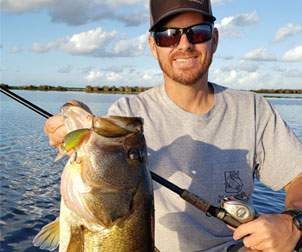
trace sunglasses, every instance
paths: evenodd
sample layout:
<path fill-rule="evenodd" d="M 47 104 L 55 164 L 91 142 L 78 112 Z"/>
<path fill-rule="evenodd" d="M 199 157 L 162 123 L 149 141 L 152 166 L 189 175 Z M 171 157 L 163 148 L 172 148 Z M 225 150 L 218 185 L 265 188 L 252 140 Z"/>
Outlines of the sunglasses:
<path fill-rule="evenodd" d="M 182 34 L 186 34 L 188 41 L 192 44 L 196 44 L 205 42 L 211 39 L 212 38 L 213 24 L 209 22 L 205 22 L 207 23 L 203 23 L 194 25 L 184 28 L 173 28 L 163 27 L 157 30 L 152 32 L 151 34 L 154 38 L 157 45 L 157 46 L 162 47 L 176 47 L 178 44 L 181 38 Z"/>

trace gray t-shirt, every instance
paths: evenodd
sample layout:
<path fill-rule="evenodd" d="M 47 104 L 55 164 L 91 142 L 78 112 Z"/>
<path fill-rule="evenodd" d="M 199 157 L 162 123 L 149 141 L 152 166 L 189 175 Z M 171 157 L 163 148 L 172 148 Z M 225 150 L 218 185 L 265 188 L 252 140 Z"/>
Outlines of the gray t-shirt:
<path fill-rule="evenodd" d="M 148 168 L 181 187 L 189 190 L 217 206 L 224 196 L 236 196 L 243 199 L 249 200 L 253 189 L 253 176 L 256 172 L 255 167 L 259 164 L 257 171 L 260 180 L 266 185 L 275 190 L 281 189 L 296 176 L 302 172 L 302 145 L 273 108 L 264 98 L 254 93 L 229 89 L 212 83 L 215 93 L 215 106 L 205 115 L 196 115 L 185 111 L 178 107 L 167 95 L 163 85 L 149 90 L 136 96 L 124 97 L 112 105 L 107 114 L 112 115 L 137 116 L 144 118 L 144 129 L 148 152 Z M 225 251 L 228 246 L 233 243 L 232 234 L 225 224 L 215 218 L 206 216 L 174 193 L 154 182 L 155 212 L 155 244 L 161 252 Z"/>

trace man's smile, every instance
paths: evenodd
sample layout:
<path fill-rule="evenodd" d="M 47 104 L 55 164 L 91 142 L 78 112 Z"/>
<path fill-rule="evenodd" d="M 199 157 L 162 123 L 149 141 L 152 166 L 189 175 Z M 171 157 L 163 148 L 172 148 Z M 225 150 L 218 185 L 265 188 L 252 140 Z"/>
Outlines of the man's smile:
<path fill-rule="evenodd" d="M 184 69 L 193 67 L 197 65 L 199 61 L 198 62 L 198 57 L 196 56 L 192 56 L 194 57 L 183 57 L 175 58 L 173 61 L 173 65 L 178 68 Z"/>

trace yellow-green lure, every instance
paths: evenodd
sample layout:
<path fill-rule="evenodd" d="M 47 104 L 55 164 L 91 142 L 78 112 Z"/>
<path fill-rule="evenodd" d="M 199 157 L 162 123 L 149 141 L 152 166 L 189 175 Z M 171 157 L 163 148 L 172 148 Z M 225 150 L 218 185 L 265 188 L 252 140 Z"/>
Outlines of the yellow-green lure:
<path fill-rule="evenodd" d="M 86 128 L 82 128 L 82 129 L 75 130 L 69 133 L 64 137 L 64 141 L 62 145 L 59 148 L 59 152 L 55 160 L 57 160 L 56 161 L 60 159 L 67 153 L 72 150 L 74 150 L 83 143 L 84 140 L 89 136 L 91 132 L 90 129 Z"/>

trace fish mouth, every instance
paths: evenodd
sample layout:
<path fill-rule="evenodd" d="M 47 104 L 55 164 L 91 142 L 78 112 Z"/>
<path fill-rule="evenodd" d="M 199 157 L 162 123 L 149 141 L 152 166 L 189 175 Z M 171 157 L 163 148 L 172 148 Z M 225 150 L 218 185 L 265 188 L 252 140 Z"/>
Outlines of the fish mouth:
<path fill-rule="evenodd" d="M 93 131 L 99 135 L 100 135 L 104 137 L 122 137 L 131 134 L 141 132 L 143 131 L 143 119 L 139 117 L 132 117 L 112 116 L 109 116 L 105 117 L 93 117 Z"/>

